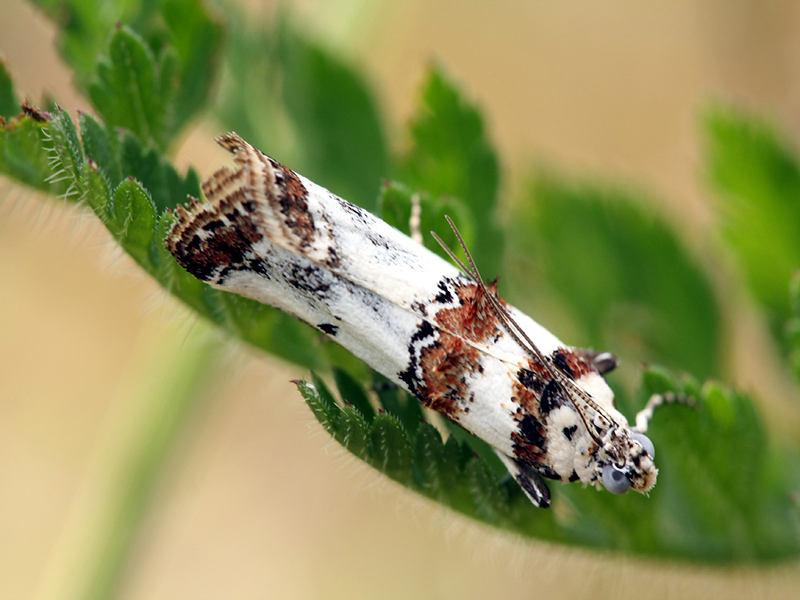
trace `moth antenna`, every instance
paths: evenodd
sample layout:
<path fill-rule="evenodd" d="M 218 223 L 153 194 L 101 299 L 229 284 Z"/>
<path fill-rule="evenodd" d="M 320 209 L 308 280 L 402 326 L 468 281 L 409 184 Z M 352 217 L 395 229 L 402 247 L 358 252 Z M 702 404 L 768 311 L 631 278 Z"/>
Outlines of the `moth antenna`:
<path fill-rule="evenodd" d="M 433 231 L 430 231 L 431 235 L 444 250 L 453 261 L 465 275 L 474 281 L 475 279 L 474 275 L 470 271 L 440 237 L 440 236 Z"/>
<path fill-rule="evenodd" d="M 451 218 L 445 214 L 445 218 L 452 229 L 467 258 L 471 268 L 467 268 L 461 260 L 457 258 L 453 252 L 437 235 L 433 234 L 435 238 L 459 267 L 476 282 L 489 302 L 495 315 L 501 320 L 510 334 L 521 347 L 525 348 L 546 367 L 551 374 L 556 377 L 555 373 L 543 356 L 536 345 L 515 321 L 492 293 L 488 290 L 466 245 L 460 232 Z"/>
<path fill-rule="evenodd" d="M 445 218 L 452 229 L 467 258 L 471 268 L 467 268 L 448 246 L 435 233 L 431 232 L 434 237 L 452 259 L 466 275 L 475 281 L 484 294 L 498 319 L 505 325 L 506 329 L 515 341 L 541 363 L 553 377 L 571 390 L 584 402 L 595 410 L 606 421 L 613 424 L 613 420 L 607 415 L 606 411 L 595 402 L 587 393 L 557 370 L 554 369 L 525 331 L 520 327 L 498 300 L 487 288 L 467 247 L 460 232 L 451 218 L 445 214 Z M 594 434 L 581 409 L 573 402 L 578 413 L 591 437 L 600 445 L 601 441 Z"/>

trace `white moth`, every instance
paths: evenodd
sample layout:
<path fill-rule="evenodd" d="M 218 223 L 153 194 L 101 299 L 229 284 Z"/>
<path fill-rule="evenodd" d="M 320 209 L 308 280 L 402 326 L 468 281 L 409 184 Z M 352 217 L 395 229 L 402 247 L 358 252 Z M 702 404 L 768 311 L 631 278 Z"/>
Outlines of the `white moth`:
<path fill-rule="evenodd" d="M 237 169 L 221 168 L 201 186 L 207 202 L 194 199 L 176 210 L 177 220 L 166 241 L 169 250 L 187 271 L 215 287 L 274 306 L 320 330 L 422 402 L 491 445 L 535 506 L 548 507 L 551 496 L 543 478 L 603 486 L 612 493 L 648 492 L 657 480 L 653 444 L 643 434 L 655 403 L 651 402 L 634 429 L 614 406 L 613 393 L 601 375 L 616 366 L 615 357 L 567 347 L 550 332 L 497 296 L 495 285 L 484 285 L 472 261 L 459 269 L 379 219 L 279 164 L 232 133 L 216 140 L 233 153 Z"/>

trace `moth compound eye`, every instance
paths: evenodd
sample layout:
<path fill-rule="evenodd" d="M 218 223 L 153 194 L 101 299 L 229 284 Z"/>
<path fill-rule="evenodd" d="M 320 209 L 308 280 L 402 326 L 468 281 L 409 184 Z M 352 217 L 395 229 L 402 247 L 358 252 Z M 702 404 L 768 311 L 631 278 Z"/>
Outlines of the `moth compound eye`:
<path fill-rule="evenodd" d="M 625 474 L 625 473 L 618 469 L 612 464 L 606 464 L 603 469 L 602 478 L 602 482 L 607 491 L 613 494 L 619 495 L 627 493 L 631 487 L 631 482 Z"/>
<path fill-rule="evenodd" d="M 655 449 L 653 444 L 651 440 L 645 435 L 641 433 L 633 433 L 631 437 L 634 440 L 640 443 L 644 449 L 651 458 L 655 458 Z"/>

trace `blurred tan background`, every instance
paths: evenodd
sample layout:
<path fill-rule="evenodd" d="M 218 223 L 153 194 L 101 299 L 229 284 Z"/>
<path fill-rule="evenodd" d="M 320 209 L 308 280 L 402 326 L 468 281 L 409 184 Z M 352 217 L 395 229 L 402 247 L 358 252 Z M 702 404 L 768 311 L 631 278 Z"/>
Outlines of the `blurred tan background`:
<path fill-rule="evenodd" d="M 511 598 L 794 598 L 800 586 L 797 564 L 766 570 L 719 571 L 659 565 L 516 541 L 440 510 L 378 477 L 330 443 L 289 381 L 305 373 L 233 345 L 224 351 L 216 380 L 203 393 L 202 406 L 183 433 L 162 482 L 121 588 L 124 599 Z M 700 169 L 701 143 L 697 133 L 698 113 L 713 98 L 727 98 L 770 115 L 795 139 L 800 131 L 800 3 L 784 0 L 715 0 L 691 2 L 455 0 L 390 2 L 308 0 L 291 3 L 312 32 L 367 69 L 396 139 L 410 113 L 427 62 L 438 59 L 483 107 L 510 180 L 536 158 L 574 170 L 631 181 L 664 200 L 663 209 L 685 227 L 696 243 L 712 216 Z M 136 393 L 146 395 L 154 361 L 174 355 L 197 326 L 126 259 L 117 255 L 95 220 L 57 202 L 0 181 L 0 599 L 72 597 L 91 523 L 116 460 L 108 451 L 140 416 Z M 37 100 L 47 90 L 69 111 L 90 106 L 71 87 L 70 78 L 53 47 L 54 27 L 22 0 L 0 0 L 0 49 L 23 95 Z M 177 160 L 207 175 L 225 158 L 209 142 L 218 129 L 205 122 L 187 136 Z M 247 10 L 267 16 L 276 4 L 250 1 Z"/>

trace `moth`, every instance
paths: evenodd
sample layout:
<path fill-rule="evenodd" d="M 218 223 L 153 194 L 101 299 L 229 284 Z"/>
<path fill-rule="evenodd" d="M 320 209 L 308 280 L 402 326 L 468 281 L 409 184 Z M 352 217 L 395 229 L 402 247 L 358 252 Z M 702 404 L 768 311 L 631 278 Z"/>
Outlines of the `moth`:
<path fill-rule="evenodd" d="M 612 354 L 587 351 L 565 345 L 550 332 L 498 296 L 496 283 L 485 284 L 461 239 L 468 261 L 465 265 L 444 244 L 455 266 L 368 212 L 344 200 L 265 155 L 232 132 L 216 141 L 232 153 L 236 168 L 223 167 L 201 185 L 206 201 L 190 197 L 187 205 L 176 207 L 176 221 L 164 242 L 183 269 L 212 286 L 274 306 L 323 332 L 430 408 L 489 443 L 535 506 L 548 507 L 551 501 L 546 479 L 602 486 L 612 493 L 648 492 L 657 480 L 653 443 L 643 434 L 658 400 L 653 398 L 632 427 L 615 407 L 613 393 L 602 376 L 617 365 Z"/>

